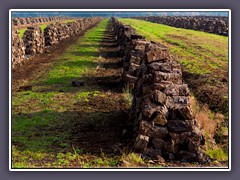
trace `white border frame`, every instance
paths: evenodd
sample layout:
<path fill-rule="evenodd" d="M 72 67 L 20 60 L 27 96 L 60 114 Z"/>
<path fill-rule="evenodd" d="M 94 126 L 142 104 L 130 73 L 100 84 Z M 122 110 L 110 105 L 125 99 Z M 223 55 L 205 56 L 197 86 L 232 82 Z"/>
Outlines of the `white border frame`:
<path fill-rule="evenodd" d="M 231 171 L 231 10 L 229 9 L 10 9 L 9 12 L 9 171 Z M 228 70 L 229 82 L 229 91 L 228 95 L 229 101 L 229 130 L 228 128 L 229 136 L 229 152 L 228 163 L 229 161 L 228 169 L 219 167 L 220 168 L 202 167 L 186 167 L 188 168 L 180 167 L 171 167 L 171 169 L 163 168 L 150 169 L 150 168 L 124 168 L 120 168 L 92 169 L 88 169 L 84 168 L 80 169 L 52 169 L 48 168 L 38 169 L 12 169 L 12 148 L 11 133 L 12 125 L 11 127 L 12 111 L 12 88 L 12 81 L 11 77 L 12 65 L 12 52 L 11 25 L 12 12 L 24 12 L 43 11 L 53 11 L 51 12 L 57 11 L 61 12 L 72 11 L 74 12 L 79 11 L 87 12 L 90 11 L 103 12 L 101 11 L 109 12 L 113 12 L 118 11 L 127 12 L 129 11 L 134 12 L 148 12 L 146 11 L 153 12 L 188 12 L 186 11 L 195 12 L 193 11 L 200 12 L 207 12 L 224 11 L 228 12 L 229 18 L 229 24 L 228 47 L 228 52 L 229 56 L 228 61 L 228 66 L 229 72 Z"/>

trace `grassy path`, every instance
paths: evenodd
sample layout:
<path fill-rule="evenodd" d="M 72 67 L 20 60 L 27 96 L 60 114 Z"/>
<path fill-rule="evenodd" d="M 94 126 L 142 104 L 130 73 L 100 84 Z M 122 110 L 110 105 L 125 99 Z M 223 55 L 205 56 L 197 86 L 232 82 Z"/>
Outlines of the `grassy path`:
<path fill-rule="evenodd" d="M 58 57 L 58 62 L 46 74 L 26 83 L 33 86 L 32 91 L 16 91 L 12 92 L 12 157 L 13 167 L 17 168 L 40 167 L 46 168 L 61 167 L 73 168 L 80 167 L 100 167 L 117 166 L 121 161 L 122 155 L 119 155 L 119 148 L 123 147 L 121 134 L 124 127 L 124 123 L 127 119 L 127 111 L 129 107 L 129 103 L 122 92 L 121 86 L 117 82 L 120 76 L 119 59 L 116 52 L 116 46 L 111 36 L 107 31 L 107 20 L 104 20 L 96 27 L 86 32 L 83 38 L 80 38 L 78 42 L 67 49 L 61 57 Z M 79 81 L 84 82 L 84 86 L 76 87 L 72 87 L 72 81 Z"/>
<path fill-rule="evenodd" d="M 181 63 L 183 67 L 183 75 L 184 79 L 188 84 L 194 93 L 198 100 L 209 105 L 212 110 L 219 111 L 227 115 L 228 111 L 228 37 L 192 30 L 172 27 L 165 25 L 140 20 L 130 19 L 120 19 L 121 22 L 128 24 L 135 28 L 138 33 L 146 37 L 147 39 L 164 44 L 170 48 L 171 53 L 177 61 Z"/>

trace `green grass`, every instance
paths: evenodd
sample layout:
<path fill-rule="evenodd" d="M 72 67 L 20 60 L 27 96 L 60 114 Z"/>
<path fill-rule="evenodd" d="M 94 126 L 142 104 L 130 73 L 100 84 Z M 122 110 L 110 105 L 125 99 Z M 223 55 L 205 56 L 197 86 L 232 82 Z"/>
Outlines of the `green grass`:
<path fill-rule="evenodd" d="M 180 63 L 182 63 L 186 70 L 191 73 L 198 74 L 208 74 L 210 73 L 215 76 L 228 71 L 228 37 L 198 31 L 172 27 L 165 25 L 149 22 L 141 20 L 127 19 L 118 19 L 122 22 L 130 25 L 138 31 L 136 32 L 144 36 L 149 40 L 155 41 L 164 44 L 169 47 L 171 52 Z"/>
<path fill-rule="evenodd" d="M 228 152 L 225 152 L 221 149 L 217 149 L 213 150 L 207 150 L 206 153 L 208 155 L 213 159 L 215 160 L 222 161 L 227 161 L 228 159 Z"/>
<path fill-rule="evenodd" d="M 104 59 L 100 47 L 100 43 L 104 36 L 104 31 L 107 25 L 107 19 L 98 24 L 98 26 L 86 32 L 84 37 L 80 38 L 77 43 L 69 47 L 62 55 L 58 57 L 52 68 L 48 70 L 46 74 L 27 83 L 33 85 L 32 91 L 16 92 L 12 92 L 12 158 L 13 168 L 77 168 L 100 167 L 133 167 L 146 166 L 148 167 L 157 166 L 148 164 L 140 155 L 135 153 L 107 154 L 102 151 L 100 155 L 93 154 L 85 149 L 81 144 L 81 140 L 78 138 L 79 134 L 85 134 L 88 138 L 90 131 L 101 131 L 101 135 L 94 137 L 95 139 L 102 138 L 102 133 L 107 133 L 108 137 L 110 132 L 104 128 L 109 124 L 121 119 L 121 114 L 114 108 L 114 104 L 125 102 L 127 107 L 131 104 L 130 87 L 125 88 L 125 93 L 120 94 L 109 91 L 97 85 L 94 79 L 99 76 L 96 72 L 96 67 L 101 66 Z M 84 81 L 86 85 L 82 87 L 71 87 L 71 80 Z M 78 132 L 85 129 L 85 127 L 90 127 L 89 132 Z M 97 107 L 112 103 L 113 107 L 109 106 L 105 107 Z M 96 102 L 92 100 L 96 100 L 94 99 L 103 101 Z"/>
<path fill-rule="evenodd" d="M 41 166 L 41 162 L 45 166 L 50 165 L 56 167 L 68 165 L 70 161 L 74 161 L 75 155 L 68 154 L 73 152 L 69 138 L 71 135 L 67 128 L 73 128 L 71 124 L 73 120 L 71 111 L 75 103 L 82 102 L 87 102 L 90 95 L 97 96 L 101 93 L 97 90 L 87 89 L 84 87 L 79 90 L 71 86 L 71 81 L 83 78 L 86 74 L 93 73 L 98 64 L 99 44 L 108 21 L 105 20 L 96 27 L 88 31 L 82 39 L 81 37 L 76 44 L 69 47 L 65 54 L 59 58 L 57 63 L 45 76 L 33 81 L 34 87 L 32 91 L 16 92 L 13 93 L 12 102 L 12 126 L 13 158 L 13 167 L 32 167 Z M 68 92 L 59 92 L 59 88 Z M 81 152 L 80 148 L 78 146 L 77 151 Z M 46 25 L 42 25 L 41 28 L 46 27 Z M 94 46 L 91 46 L 93 42 L 94 40 Z"/>
<path fill-rule="evenodd" d="M 86 32 L 84 36 L 79 39 L 78 42 L 68 48 L 63 55 L 59 56 L 47 73 L 27 83 L 32 84 L 34 88 L 30 91 L 16 92 L 12 92 L 12 160 L 13 168 L 73 168 L 106 167 L 115 167 L 122 166 L 122 161 L 125 159 L 134 166 L 142 165 L 143 161 L 139 155 L 132 153 L 128 155 L 126 154 L 106 154 L 101 149 L 101 154 L 97 155 L 92 153 L 84 148 L 81 144 L 81 140 L 76 139 L 84 128 L 90 126 L 93 131 L 98 131 L 102 133 L 107 133 L 108 138 L 109 132 L 105 130 L 112 122 L 121 119 L 121 113 L 115 109 L 114 104 L 119 103 L 119 100 L 124 100 L 124 95 L 107 91 L 102 87 L 95 84 L 94 78 L 99 76 L 96 73 L 96 66 L 102 66 L 104 59 L 100 50 L 100 43 L 104 36 L 104 32 L 107 25 L 108 20 L 104 20 L 95 27 Z M 82 87 L 72 87 L 71 80 L 84 81 L 86 85 Z M 112 103 L 114 107 L 100 107 L 100 111 L 96 105 L 95 100 L 103 100 L 98 102 L 98 106 L 110 103 Z M 83 133 L 91 137 L 91 131 Z M 95 138 L 102 138 L 100 135 Z"/>

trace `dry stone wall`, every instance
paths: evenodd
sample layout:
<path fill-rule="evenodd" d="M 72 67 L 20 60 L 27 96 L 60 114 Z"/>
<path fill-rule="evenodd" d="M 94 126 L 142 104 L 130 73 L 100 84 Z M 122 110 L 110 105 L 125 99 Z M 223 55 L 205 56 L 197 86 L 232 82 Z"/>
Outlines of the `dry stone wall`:
<path fill-rule="evenodd" d="M 16 65 L 17 64 L 21 63 L 24 59 L 25 51 L 25 49 L 23 41 L 19 36 L 19 32 L 17 30 L 13 30 L 12 33 L 12 67 L 14 68 Z"/>
<path fill-rule="evenodd" d="M 134 149 L 147 156 L 168 160 L 172 160 L 195 161 L 202 162 L 207 159 L 202 148 L 204 141 L 203 135 L 198 127 L 196 118 L 194 116 L 189 103 L 189 90 L 187 84 L 183 84 L 181 66 L 171 56 L 168 48 L 163 45 L 148 41 L 136 33 L 135 29 L 121 23 L 116 19 L 112 18 L 114 29 L 120 52 L 123 57 L 123 80 L 125 84 L 130 84 L 134 87 L 133 92 L 133 99 L 129 121 L 134 122 Z"/>
<path fill-rule="evenodd" d="M 19 36 L 19 34 L 17 30 L 13 30 L 12 33 L 12 61 L 13 67 L 14 69 L 15 65 L 24 61 L 25 56 L 23 55 L 29 55 L 34 56 L 32 55 L 43 53 L 47 47 L 59 44 L 63 40 L 73 36 L 77 35 L 82 32 L 88 28 L 89 28 L 103 19 L 104 18 L 98 17 L 95 17 L 91 18 L 87 18 L 73 22 L 65 23 L 60 23 L 54 24 L 56 25 L 51 24 L 46 27 L 43 33 L 39 26 L 29 26 L 26 31 L 25 30 L 22 40 Z M 55 20 L 52 16 L 53 19 L 49 19 L 51 20 Z"/>
<path fill-rule="evenodd" d="M 135 17 L 136 19 L 140 19 L 153 22 L 167 25 L 175 27 L 182 28 L 197 30 L 203 31 L 207 32 L 221 35 L 228 36 L 228 17 L 211 17 L 207 16 L 203 17 L 202 16 L 198 17 L 184 16 L 149 16 L 145 17 Z"/>

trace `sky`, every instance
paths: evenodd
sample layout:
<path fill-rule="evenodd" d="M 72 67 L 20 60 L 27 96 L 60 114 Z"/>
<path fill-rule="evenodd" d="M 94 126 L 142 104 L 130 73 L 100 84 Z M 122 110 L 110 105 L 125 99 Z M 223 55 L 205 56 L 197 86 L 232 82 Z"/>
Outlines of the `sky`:
<path fill-rule="evenodd" d="M 228 16 L 228 12 L 216 12 L 218 11 L 212 12 L 201 12 L 197 11 L 193 12 L 147 12 L 126 12 L 120 11 L 108 12 L 104 11 L 100 12 L 95 11 L 93 12 L 85 12 L 77 11 L 73 12 L 73 11 L 66 12 L 62 12 L 56 11 L 57 12 L 41 11 L 34 11 L 30 12 L 24 11 L 18 12 L 14 11 L 16 12 L 12 12 L 12 17 L 37 17 L 44 16 L 42 17 L 57 16 L 61 16 L 80 17 L 85 17 L 100 16 L 109 17 L 113 16 L 118 17 L 124 17 L 143 16 Z"/>

